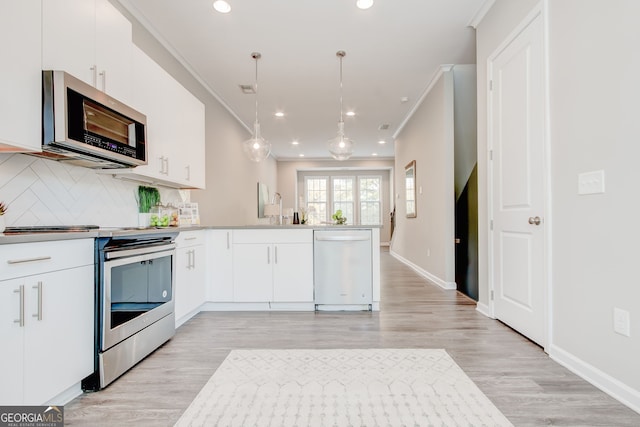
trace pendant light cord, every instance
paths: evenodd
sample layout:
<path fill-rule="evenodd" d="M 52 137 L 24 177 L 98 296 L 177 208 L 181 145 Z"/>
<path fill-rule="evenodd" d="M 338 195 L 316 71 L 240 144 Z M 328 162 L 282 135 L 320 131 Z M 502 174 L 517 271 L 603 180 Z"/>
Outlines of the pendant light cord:
<path fill-rule="evenodd" d="M 260 53 L 255 52 L 251 55 L 255 62 L 255 123 L 258 124 L 258 61 L 261 57 Z"/>
<path fill-rule="evenodd" d="M 343 51 L 339 51 L 335 54 L 339 57 L 340 63 L 340 122 L 343 122 L 343 70 L 342 65 L 343 57 L 347 54 Z"/>

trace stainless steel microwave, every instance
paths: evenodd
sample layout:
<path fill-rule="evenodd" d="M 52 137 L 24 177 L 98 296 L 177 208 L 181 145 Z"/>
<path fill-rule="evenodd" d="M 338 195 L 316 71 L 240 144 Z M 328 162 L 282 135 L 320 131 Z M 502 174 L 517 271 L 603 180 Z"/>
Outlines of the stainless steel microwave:
<path fill-rule="evenodd" d="M 42 74 L 43 114 L 43 131 L 42 152 L 32 154 L 81 166 L 98 169 L 130 168 L 147 163 L 146 125 L 146 116 L 141 113 L 67 73 L 62 71 L 45 70 Z"/>

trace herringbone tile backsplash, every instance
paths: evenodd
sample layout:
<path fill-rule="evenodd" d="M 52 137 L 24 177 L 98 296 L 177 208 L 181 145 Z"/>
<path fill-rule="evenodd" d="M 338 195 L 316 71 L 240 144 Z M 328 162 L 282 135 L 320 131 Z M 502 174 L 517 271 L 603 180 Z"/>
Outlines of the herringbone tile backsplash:
<path fill-rule="evenodd" d="M 138 212 L 135 197 L 139 183 L 117 179 L 107 174 L 100 174 L 91 169 L 70 165 L 22 154 L 0 154 L 0 199 L 8 208 L 5 218 L 6 226 L 39 225 L 68 225 L 93 224 L 105 227 L 138 226 Z M 188 192 L 159 188 L 163 203 L 177 203 L 181 201 L 181 195 L 188 197 Z"/>

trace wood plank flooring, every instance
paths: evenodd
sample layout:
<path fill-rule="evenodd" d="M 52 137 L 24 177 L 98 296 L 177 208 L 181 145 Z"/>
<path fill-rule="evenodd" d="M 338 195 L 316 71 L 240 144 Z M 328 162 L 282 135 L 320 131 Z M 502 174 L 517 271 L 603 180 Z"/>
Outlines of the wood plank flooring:
<path fill-rule="evenodd" d="M 430 283 L 392 257 L 383 249 L 381 254 L 382 270 L 382 302 L 380 313 L 341 313 L 239 312 L 202 312 L 179 328 L 175 337 L 103 391 L 85 394 L 65 406 L 65 425 L 82 426 L 172 426 L 231 350 L 244 348 L 443 348 L 515 426 L 640 426 L 640 415 L 624 406 L 551 360 L 539 347 L 497 321 L 489 319 L 475 311 L 475 303 L 458 292 L 444 290 Z"/>

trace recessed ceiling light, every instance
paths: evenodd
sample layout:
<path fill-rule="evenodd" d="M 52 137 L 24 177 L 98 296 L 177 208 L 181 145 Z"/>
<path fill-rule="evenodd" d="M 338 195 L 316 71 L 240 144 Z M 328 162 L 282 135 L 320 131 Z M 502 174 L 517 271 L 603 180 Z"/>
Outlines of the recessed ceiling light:
<path fill-rule="evenodd" d="M 275 116 L 281 118 L 282 116 L 283 118 L 285 114 L 283 112 L 279 111 L 274 114 Z"/>
<path fill-rule="evenodd" d="M 223 0 L 217 0 L 213 2 L 213 6 L 215 10 L 221 13 L 225 14 L 230 12 L 231 11 L 231 7 L 229 3 L 227 1 Z"/>
<path fill-rule="evenodd" d="M 347 116 L 351 117 L 355 116 L 355 112 L 353 111 L 347 111 L 346 114 Z"/>
<path fill-rule="evenodd" d="M 378 143 L 380 144 L 384 144 L 387 142 L 384 140 L 379 140 Z"/>
<path fill-rule="evenodd" d="M 372 156 L 378 156 L 378 153 L 374 153 L 376 152 L 372 153 Z"/>
<path fill-rule="evenodd" d="M 295 140 L 290 144 L 295 145 L 299 145 L 299 141 Z"/>
<path fill-rule="evenodd" d="M 299 157 L 303 157 L 306 155 L 303 154 L 299 154 Z"/>
<path fill-rule="evenodd" d="M 405 103 L 409 101 L 409 98 L 405 96 L 403 97 L 401 97 L 400 100 L 401 103 Z"/>
<path fill-rule="evenodd" d="M 374 2 L 373 0 L 356 0 L 356 3 L 357 7 L 364 10 L 369 8 L 372 7 L 372 6 Z"/>

